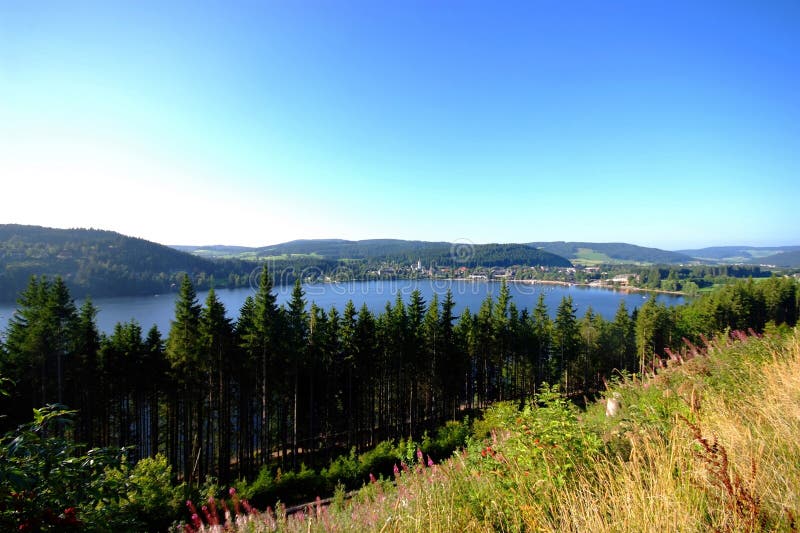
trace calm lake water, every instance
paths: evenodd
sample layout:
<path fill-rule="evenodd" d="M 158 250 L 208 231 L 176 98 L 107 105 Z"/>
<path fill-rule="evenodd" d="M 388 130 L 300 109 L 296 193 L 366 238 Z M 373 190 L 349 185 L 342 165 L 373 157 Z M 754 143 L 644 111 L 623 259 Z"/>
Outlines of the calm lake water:
<path fill-rule="evenodd" d="M 395 280 L 391 281 L 356 281 L 333 284 L 304 284 L 305 296 L 309 308 L 312 302 L 327 310 L 334 305 L 341 312 L 347 301 L 352 300 L 358 309 L 365 303 L 374 313 L 382 312 L 388 300 L 393 302 L 399 292 L 407 303 L 412 290 L 419 289 L 427 303 L 437 293 L 441 301 L 448 289 L 452 291 L 456 304 L 455 313 L 460 314 L 466 306 L 475 313 L 487 295 L 498 296 L 501 284 L 497 282 L 480 282 L 445 280 Z M 589 306 L 606 319 L 612 320 L 621 299 L 625 301 L 629 311 L 641 306 L 649 296 L 642 293 L 627 293 L 608 289 L 514 282 L 509 284 L 512 299 L 519 309 L 535 307 L 540 293 L 545 295 L 545 301 L 552 317 L 564 296 L 572 296 L 579 318 Z M 173 319 L 176 293 L 153 296 L 106 298 L 92 300 L 100 310 L 96 321 L 101 332 L 112 332 L 116 323 L 134 319 L 140 323 L 145 331 L 155 324 L 165 336 Z M 252 288 L 217 289 L 217 297 L 225 305 L 229 317 L 235 319 L 246 297 L 256 294 Z M 15 309 L 14 304 L 0 304 L 0 330 L 4 331 Z M 670 306 L 683 304 L 683 297 L 658 293 L 657 300 Z M 291 298 L 292 286 L 275 288 L 279 306 Z M 199 303 L 204 303 L 207 292 L 198 292 Z"/>

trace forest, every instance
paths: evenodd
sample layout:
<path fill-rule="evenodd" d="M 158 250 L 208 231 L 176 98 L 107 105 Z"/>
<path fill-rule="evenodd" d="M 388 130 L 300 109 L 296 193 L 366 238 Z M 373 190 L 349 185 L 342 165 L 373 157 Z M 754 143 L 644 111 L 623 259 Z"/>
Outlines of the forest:
<path fill-rule="evenodd" d="M 254 265 L 240 261 L 211 261 L 142 239 L 125 236 L 115 232 L 93 229 L 59 229 L 9 224 L 0 226 L 0 301 L 13 301 L 26 286 L 32 275 L 54 277 L 60 276 L 74 297 L 81 298 L 90 295 L 95 297 L 145 295 L 164 293 L 178 288 L 183 273 L 191 274 L 199 286 L 207 288 L 214 278 L 219 286 L 247 286 Z"/>
<path fill-rule="evenodd" d="M 71 438 L 87 447 L 129 446 L 132 460 L 164 454 L 181 480 L 195 484 L 211 476 L 220 481 L 254 477 L 262 466 L 277 464 L 290 469 L 313 456 L 332 457 L 353 447 L 362 451 L 386 439 L 414 436 L 496 401 L 512 400 L 523 403 L 544 383 L 559 384 L 565 395 L 579 402 L 597 393 L 614 373 L 645 372 L 667 351 L 726 328 L 743 330 L 793 326 L 798 320 L 798 289 L 791 277 L 741 281 L 680 307 L 668 308 L 651 298 L 640 309 L 628 310 L 622 303 L 611 322 L 589 310 L 579 318 L 570 298 L 563 299 L 552 320 L 542 298 L 532 310 L 519 309 L 504 285 L 497 298 L 487 297 L 480 308 L 454 317 L 451 293 L 427 302 L 415 291 L 406 302 L 399 297 L 379 315 L 349 303 L 342 310 L 307 307 L 299 281 L 288 304 L 277 307 L 271 277 L 264 267 L 256 294 L 247 299 L 232 321 L 212 290 L 201 305 L 190 277 L 183 276 L 171 331 L 144 330 L 135 322 L 118 324 L 111 335 L 98 334 L 91 300 L 77 309 L 63 279 L 33 278 L 21 296 L 2 345 L 0 373 L 13 383 L 8 397 L 1 399 L 4 430 L 28 420 L 32 409 L 49 404 L 62 404 L 78 411 Z"/>

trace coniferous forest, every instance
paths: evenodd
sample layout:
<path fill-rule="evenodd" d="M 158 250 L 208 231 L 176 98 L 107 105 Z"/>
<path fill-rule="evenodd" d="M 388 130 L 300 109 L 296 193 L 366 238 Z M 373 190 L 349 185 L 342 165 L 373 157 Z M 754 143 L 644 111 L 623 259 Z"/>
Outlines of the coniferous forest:
<path fill-rule="evenodd" d="M 340 311 L 307 305 L 299 282 L 286 306 L 278 307 L 266 267 L 257 290 L 230 321 L 212 289 L 205 302 L 198 302 L 191 279 L 183 278 L 170 332 L 146 331 L 136 322 L 118 324 L 111 335 L 100 335 L 94 321 L 97 311 L 89 300 L 77 309 L 62 279 L 32 278 L 9 325 L 2 348 L 2 376 L 11 380 L 10 395 L 1 399 L 4 429 L 10 429 L 30 418 L 31 409 L 57 403 L 78 411 L 70 437 L 88 448 L 114 446 L 127 448 L 132 460 L 164 454 L 178 478 L 192 485 L 210 477 L 221 482 L 252 478 L 264 464 L 296 469 L 308 456 L 332 457 L 353 447 L 361 451 L 387 439 L 418 435 L 498 400 L 525 403 L 543 383 L 559 384 L 565 395 L 579 402 L 603 389 L 604 381 L 617 373 L 647 372 L 664 352 L 726 328 L 758 331 L 797 323 L 798 293 L 795 280 L 775 277 L 760 282 L 742 281 L 680 307 L 668 308 L 649 299 L 640 309 L 629 310 L 622 304 L 611 322 L 589 310 L 579 318 L 570 298 L 563 299 L 553 319 L 541 298 L 529 312 L 526 302 L 513 302 L 505 285 L 496 299 L 488 297 L 479 308 L 454 317 L 451 293 L 427 302 L 415 291 L 407 302 L 399 297 L 378 315 L 349 303 Z"/>

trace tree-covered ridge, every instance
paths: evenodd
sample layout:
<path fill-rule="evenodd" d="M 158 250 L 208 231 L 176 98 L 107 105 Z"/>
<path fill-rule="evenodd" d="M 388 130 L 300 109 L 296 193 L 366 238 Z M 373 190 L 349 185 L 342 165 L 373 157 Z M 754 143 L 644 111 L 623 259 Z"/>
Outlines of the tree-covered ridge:
<path fill-rule="evenodd" d="M 18 225 L 0 225 L 0 301 L 13 301 L 25 286 L 32 275 L 53 277 L 60 276 L 75 298 L 90 295 L 97 297 L 153 294 L 167 292 L 179 282 L 181 273 L 189 273 L 197 283 L 207 287 L 207 280 L 214 276 L 217 286 L 233 286 L 246 283 L 253 266 L 235 261 L 212 262 L 147 240 L 125 236 L 115 232 L 92 229 L 58 229 Z"/>
<path fill-rule="evenodd" d="M 556 242 L 536 242 L 528 243 L 530 246 L 556 254 L 572 260 L 586 260 L 600 263 L 613 261 L 630 263 L 649 263 L 662 264 L 689 263 L 695 260 L 690 256 L 682 253 L 652 248 L 644 247 L 626 243 L 602 243 L 554 241 Z"/>
<path fill-rule="evenodd" d="M 416 264 L 419 260 L 426 268 L 432 265 L 442 266 L 491 267 L 505 267 L 514 265 L 570 267 L 571 263 L 564 258 L 543 250 L 537 250 L 521 244 L 479 244 L 418 241 L 390 239 L 375 239 L 355 241 L 336 239 L 313 239 L 292 241 L 275 245 L 257 248 L 249 248 L 222 246 L 202 246 L 198 247 L 180 246 L 176 248 L 206 257 L 233 257 L 252 260 L 266 259 L 271 260 L 288 260 L 311 259 L 330 261 L 357 260 L 371 268 L 377 268 L 384 264 Z"/>
<path fill-rule="evenodd" d="M 778 267 L 795 268 L 800 268 L 800 250 L 795 250 L 780 253 L 756 259 L 751 260 L 750 263 L 759 264 L 774 265 Z"/>

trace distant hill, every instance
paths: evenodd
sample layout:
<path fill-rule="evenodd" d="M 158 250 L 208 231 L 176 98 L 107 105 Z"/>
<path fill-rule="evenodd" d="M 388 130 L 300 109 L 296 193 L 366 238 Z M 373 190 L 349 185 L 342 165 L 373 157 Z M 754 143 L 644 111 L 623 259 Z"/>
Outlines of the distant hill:
<path fill-rule="evenodd" d="M 700 249 L 684 250 L 678 251 L 699 259 L 725 263 L 734 263 L 779 264 L 774 261 L 766 261 L 767 257 L 786 252 L 793 252 L 800 251 L 800 246 L 761 247 L 753 246 L 740 245 L 738 246 L 727 246 L 709 247 Z"/>
<path fill-rule="evenodd" d="M 639 263 L 656 264 L 686 264 L 694 260 L 691 256 L 681 253 L 623 243 L 602 243 L 554 241 L 556 242 L 532 242 L 527 245 L 562 256 L 578 263 L 587 264 Z"/>
<path fill-rule="evenodd" d="M 27 285 L 31 275 L 54 277 L 58 275 L 64 279 L 74 297 L 89 295 L 96 297 L 155 294 L 169 291 L 181 272 L 189 272 L 203 285 L 202 280 L 214 275 L 218 286 L 226 285 L 239 279 L 246 279 L 253 265 L 236 261 L 213 262 L 169 247 L 142 239 L 125 236 L 115 232 L 93 229 L 60 229 L 10 224 L 0 226 L 0 301 L 13 301 Z"/>
<path fill-rule="evenodd" d="M 779 267 L 792 268 L 800 268 L 800 249 L 792 251 L 788 251 L 756 259 L 752 259 L 750 263 L 755 264 L 774 265 Z"/>
<path fill-rule="evenodd" d="M 196 255 L 208 255 L 213 256 L 234 255 L 248 252 L 255 249 L 250 247 L 221 245 L 199 246 L 170 245 L 171 248 Z"/>
<path fill-rule="evenodd" d="M 376 263 L 395 263 L 410 264 L 419 261 L 426 266 L 433 264 L 441 266 L 456 264 L 469 267 L 484 266 L 538 265 L 568 267 L 572 264 L 565 258 L 545 250 L 538 250 L 522 244 L 479 244 L 417 241 L 390 239 L 375 239 L 354 241 L 337 239 L 317 239 L 313 240 L 296 240 L 274 245 L 257 248 L 215 246 L 179 247 L 198 256 L 213 257 L 225 257 L 251 260 L 296 261 L 303 259 L 332 261 L 363 260 Z"/>

